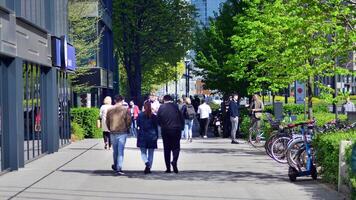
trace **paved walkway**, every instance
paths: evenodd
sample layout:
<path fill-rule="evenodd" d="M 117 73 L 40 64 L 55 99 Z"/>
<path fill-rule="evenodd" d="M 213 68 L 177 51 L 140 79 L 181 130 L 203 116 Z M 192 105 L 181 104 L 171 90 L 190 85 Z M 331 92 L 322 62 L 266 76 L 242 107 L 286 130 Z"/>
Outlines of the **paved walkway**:
<path fill-rule="evenodd" d="M 141 199 L 178 200 L 182 199 L 197 200 L 206 199 L 210 200 L 227 199 L 256 200 L 268 199 L 275 200 L 296 199 L 300 200 L 315 199 L 337 200 L 342 198 L 339 194 L 316 181 L 312 181 L 311 178 L 301 178 L 295 183 L 290 183 L 286 174 L 288 167 L 276 163 L 268 158 L 264 153 L 251 147 L 247 144 L 233 145 L 226 139 L 195 140 L 190 144 L 183 142 L 179 166 L 180 174 L 165 174 L 162 147 L 163 142 L 159 141 L 159 150 L 156 151 L 153 169 L 153 173 L 145 176 L 142 171 L 144 167 L 139 152 L 135 146 L 135 139 L 128 139 L 124 166 L 126 176 L 115 176 L 110 169 L 112 160 L 111 151 L 103 150 L 103 144 L 101 140 L 86 140 L 69 145 L 57 153 L 45 156 L 26 165 L 26 168 L 0 176 L 0 199 L 7 199 L 11 197 L 15 199 L 42 199 L 55 200 L 78 199 Z"/>

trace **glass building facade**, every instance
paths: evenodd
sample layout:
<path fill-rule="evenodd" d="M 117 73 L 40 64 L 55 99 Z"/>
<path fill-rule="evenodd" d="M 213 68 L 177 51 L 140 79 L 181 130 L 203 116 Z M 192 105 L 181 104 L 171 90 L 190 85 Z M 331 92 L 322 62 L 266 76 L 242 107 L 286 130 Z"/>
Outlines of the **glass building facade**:
<path fill-rule="evenodd" d="M 62 146 L 70 143 L 70 87 L 68 81 L 68 70 L 63 66 L 55 66 L 54 61 L 57 55 L 53 54 L 55 47 L 52 42 L 53 38 L 59 38 L 67 35 L 68 26 L 67 17 L 68 0 L 0 0 L 0 75 L 0 173 L 11 170 L 16 170 L 21 167 L 44 154 L 56 152 Z"/>
<path fill-rule="evenodd" d="M 195 6 L 196 8 L 198 13 L 197 20 L 201 26 L 208 26 L 209 24 L 209 19 L 210 17 L 214 17 L 215 13 L 218 13 L 219 9 L 221 4 L 225 2 L 227 0 L 191 0 L 191 4 Z"/>

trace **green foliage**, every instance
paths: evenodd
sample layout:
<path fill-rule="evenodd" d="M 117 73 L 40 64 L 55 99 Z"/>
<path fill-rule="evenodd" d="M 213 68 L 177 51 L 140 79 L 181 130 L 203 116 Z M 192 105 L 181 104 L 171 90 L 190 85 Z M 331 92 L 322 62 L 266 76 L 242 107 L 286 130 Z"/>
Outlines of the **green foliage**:
<path fill-rule="evenodd" d="M 219 110 L 221 107 L 221 105 L 213 103 L 209 103 L 209 105 L 211 108 L 213 112 Z"/>
<path fill-rule="evenodd" d="M 113 4 L 113 28 L 115 43 L 115 49 L 120 60 L 119 61 L 124 67 L 130 92 L 129 96 L 141 98 L 142 89 L 149 90 L 152 84 L 156 84 L 162 80 L 171 80 L 171 76 L 166 78 L 161 72 L 171 72 L 176 64 L 181 61 L 192 42 L 191 30 L 195 23 L 194 14 L 195 9 L 188 2 L 179 0 L 153 0 L 149 1 L 143 0 L 115 0 Z M 151 79 L 150 73 L 160 73 L 159 77 L 155 76 Z M 148 88 L 141 88 L 144 82 L 148 83 Z"/>
<path fill-rule="evenodd" d="M 313 142 L 314 147 L 316 150 L 316 155 L 317 163 L 321 168 L 321 174 L 324 181 L 331 183 L 336 185 L 338 181 L 338 173 L 339 153 L 339 149 L 340 141 L 345 140 L 356 140 L 356 131 L 351 131 L 349 132 L 341 132 L 326 134 L 321 134 L 317 135 Z"/>
<path fill-rule="evenodd" d="M 303 114 L 305 109 L 305 108 L 304 104 L 284 104 L 283 106 L 283 110 L 285 114 L 291 113 L 292 115 L 296 115 Z M 316 113 L 326 113 L 329 111 L 328 108 L 328 104 L 323 103 L 319 103 L 313 106 L 313 112 Z M 271 105 L 267 105 L 269 106 L 265 106 L 265 112 L 268 112 L 273 113 L 273 106 Z"/>
<path fill-rule="evenodd" d="M 71 115 L 73 119 L 73 122 L 78 124 L 79 126 L 83 128 L 85 132 L 84 135 L 85 138 L 100 138 L 102 135 L 101 129 L 97 128 L 96 125 L 97 121 L 99 118 L 99 109 L 97 108 L 72 108 L 71 111 Z"/>
<path fill-rule="evenodd" d="M 75 140 L 80 140 L 84 139 L 85 133 L 85 131 L 78 123 L 74 122 L 72 123 L 71 124 L 71 134 L 74 135 Z"/>
<path fill-rule="evenodd" d="M 247 96 L 247 84 L 246 80 L 238 80 L 228 75 L 234 73 L 234 69 L 227 63 L 229 56 L 237 53 L 232 47 L 230 38 L 233 34 L 234 24 L 233 17 L 238 13 L 242 12 L 245 7 L 243 1 L 229 0 L 222 6 L 219 12 L 219 16 L 215 19 L 211 19 L 210 22 L 209 27 L 198 28 L 195 32 L 194 37 L 194 49 L 196 52 L 195 65 L 198 69 L 195 73 L 203 78 L 205 88 L 222 92 L 224 95 L 228 95 L 237 92 L 242 96 Z"/>
<path fill-rule="evenodd" d="M 334 113 L 320 112 L 314 114 L 314 119 L 315 117 L 318 126 L 321 126 L 335 119 L 335 115 Z M 304 118 L 304 114 L 299 114 L 301 115 L 297 115 L 297 121 L 295 122 L 300 122 L 305 121 Z M 341 121 L 346 121 L 347 116 L 345 115 L 339 114 L 338 116 Z"/>
<path fill-rule="evenodd" d="M 69 30 L 68 34 L 69 38 L 73 45 L 76 49 L 76 64 L 78 67 L 76 73 L 70 75 L 74 92 L 82 93 L 84 92 L 88 92 L 90 89 L 86 83 L 82 83 L 79 81 L 81 76 L 89 75 L 87 68 L 97 66 L 96 59 L 96 55 L 101 38 L 102 34 L 101 35 L 102 30 L 98 30 L 98 23 L 101 18 L 99 11 L 97 16 L 91 15 L 97 11 L 95 11 L 97 2 L 95 2 L 88 0 L 68 0 L 68 14 Z"/>

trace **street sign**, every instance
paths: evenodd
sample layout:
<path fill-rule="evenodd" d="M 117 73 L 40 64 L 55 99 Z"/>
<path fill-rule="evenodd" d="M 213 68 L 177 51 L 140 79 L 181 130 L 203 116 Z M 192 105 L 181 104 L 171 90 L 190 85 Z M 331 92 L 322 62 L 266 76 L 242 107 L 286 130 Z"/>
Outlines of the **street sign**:
<path fill-rule="evenodd" d="M 304 104 L 305 98 L 305 84 L 298 81 L 296 81 L 295 84 L 295 92 L 296 104 Z"/>

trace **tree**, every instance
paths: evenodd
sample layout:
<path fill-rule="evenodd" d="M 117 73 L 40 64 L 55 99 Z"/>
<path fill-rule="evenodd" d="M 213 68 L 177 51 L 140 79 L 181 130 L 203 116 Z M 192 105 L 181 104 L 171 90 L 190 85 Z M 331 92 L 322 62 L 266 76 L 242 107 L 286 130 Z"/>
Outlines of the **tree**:
<path fill-rule="evenodd" d="M 81 93 L 88 91 L 90 88 L 87 84 L 83 83 L 79 83 L 80 77 L 89 73 L 87 68 L 91 67 L 96 66 L 95 58 L 101 38 L 101 30 L 98 31 L 97 25 L 102 16 L 98 15 L 92 15 L 96 8 L 92 1 L 88 0 L 68 0 L 68 10 L 69 32 L 69 38 L 73 45 L 76 49 L 76 64 L 78 68 L 75 74 L 71 74 L 72 85 L 74 92 Z"/>
<path fill-rule="evenodd" d="M 195 73 L 202 76 L 204 82 L 207 89 L 217 90 L 221 92 L 225 95 L 228 95 L 232 93 L 239 92 L 240 96 L 247 96 L 247 79 L 237 79 L 229 74 L 234 74 L 234 70 L 228 62 L 231 55 L 235 55 L 237 53 L 231 44 L 231 37 L 234 33 L 234 25 L 233 17 L 239 13 L 243 12 L 246 4 L 244 2 L 237 0 L 229 0 L 223 4 L 219 11 L 219 13 L 214 19 L 210 19 L 209 27 L 198 28 L 195 33 L 194 42 L 194 49 L 196 52 L 195 65 L 198 69 Z"/>
<path fill-rule="evenodd" d="M 298 80 L 307 82 L 309 117 L 312 118 L 312 109 L 313 85 L 314 77 L 323 76 L 330 76 L 337 72 L 345 73 L 335 61 L 344 58 L 345 63 L 350 52 L 354 51 L 355 33 L 350 25 L 354 16 L 354 10 L 351 5 L 338 0 L 332 0 L 321 2 L 317 0 L 298 0 L 284 1 L 280 0 L 270 1 L 258 1 L 260 0 L 249 1 L 245 0 L 249 7 L 244 14 L 240 14 L 235 17 L 235 22 L 236 32 L 232 39 L 232 43 L 235 49 L 238 53 L 231 57 L 231 61 L 236 71 L 232 74 L 237 80 L 248 77 L 252 84 L 248 87 L 251 91 L 255 91 L 267 86 L 271 91 L 280 89 L 288 85 L 291 81 Z"/>
<path fill-rule="evenodd" d="M 142 78 L 146 78 L 141 73 L 150 73 L 156 67 L 162 67 L 163 72 L 166 67 L 173 66 L 183 58 L 191 43 L 191 30 L 194 24 L 194 8 L 188 2 L 179 0 L 118 0 L 114 2 L 114 13 L 113 17 L 114 27 L 115 47 L 118 54 L 119 58 L 125 69 L 131 97 L 141 100 L 142 90 Z"/>

